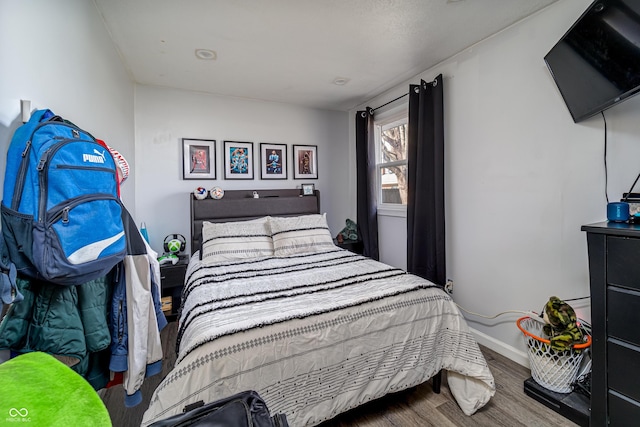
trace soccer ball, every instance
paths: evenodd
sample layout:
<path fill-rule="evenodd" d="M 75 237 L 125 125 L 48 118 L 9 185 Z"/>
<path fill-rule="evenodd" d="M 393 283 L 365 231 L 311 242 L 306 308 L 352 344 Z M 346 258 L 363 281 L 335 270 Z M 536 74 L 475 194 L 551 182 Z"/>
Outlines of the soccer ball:
<path fill-rule="evenodd" d="M 167 249 L 168 247 L 170 253 L 174 254 L 179 252 L 181 247 L 182 243 L 179 239 L 173 239 L 168 242 L 167 243 Z"/>
<path fill-rule="evenodd" d="M 201 200 L 205 199 L 207 197 L 208 191 L 203 187 L 199 187 L 194 190 L 194 197 L 195 195 L 196 199 Z"/>

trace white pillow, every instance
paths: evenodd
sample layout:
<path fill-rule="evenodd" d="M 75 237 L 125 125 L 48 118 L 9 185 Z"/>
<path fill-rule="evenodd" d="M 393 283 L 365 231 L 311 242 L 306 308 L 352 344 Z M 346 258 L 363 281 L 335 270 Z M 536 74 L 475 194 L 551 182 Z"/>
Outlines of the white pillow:
<path fill-rule="evenodd" d="M 268 257 L 274 255 L 274 251 L 268 217 L 264 217 L 256 220 L 220 223 L 203 222 L 202 233 L 202 262 L 209 264 L 218 262 Z"/>
<path fill-rule="evenodd" d="M 293 217 L 270 217 L 269 219 L 274 250 L 275 257 L 283 257 L 303 253 L 316 253 L 336 249 L 326 221 L 326 213 L 321 215 L 320 214 L 308 215 Z"/>

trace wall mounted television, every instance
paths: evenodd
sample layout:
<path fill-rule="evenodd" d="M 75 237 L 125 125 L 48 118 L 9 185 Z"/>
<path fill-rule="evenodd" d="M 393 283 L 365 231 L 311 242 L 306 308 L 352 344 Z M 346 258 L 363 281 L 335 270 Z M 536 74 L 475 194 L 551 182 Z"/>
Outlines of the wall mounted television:
<path fill-rule="evenodd" d="M 582 121 L 640 92 L 640 0 L 596 0 L 589 7 L 550 51 L 544 59 L 575 123 Z"/>

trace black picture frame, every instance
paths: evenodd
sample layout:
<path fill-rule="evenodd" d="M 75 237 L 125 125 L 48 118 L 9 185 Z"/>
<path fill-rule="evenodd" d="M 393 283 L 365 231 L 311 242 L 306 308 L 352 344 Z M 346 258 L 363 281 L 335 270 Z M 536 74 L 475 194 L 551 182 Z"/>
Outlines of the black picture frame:
<path fill-rule="evenodd" d="M 287 145 L 285 144 L 260 143 L 260 161 L 261 179 L 268 180 L 287 179 L 288 160 L 287 153 Z"/>
<path fill-rule="evenodd" d="M 293 145 L 293 154 L 292 161 L 294 169 L 294 179 L 318 179 L 318 149 L 316 145 Z"/>
<path fill-rule="evenodd" d="M 311 196 L 315 194 L 315 186 L 312 182 L 308 184 L 301 184 L 301 192 L 303 196 Z"/>
<path fill-rule="evenodd" d="M 183 172 L 183 180 L 216 180 L 216 140 L 186 138 L 182 138 Z"/>
<path fill-rule="evenodd" d="M 254 163 L 253 142 L 224 141 L 224 164 L 225 180 L 254 180 Z"/>

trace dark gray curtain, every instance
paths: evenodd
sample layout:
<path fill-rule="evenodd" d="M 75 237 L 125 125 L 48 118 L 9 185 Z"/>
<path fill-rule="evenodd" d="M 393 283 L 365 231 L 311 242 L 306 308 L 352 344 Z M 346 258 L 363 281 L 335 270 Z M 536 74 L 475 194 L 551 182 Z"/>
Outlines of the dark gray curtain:
<path fill-rule="evenodd" d="M 375 143 L 373 116 L 373 111 L 370 107 L 363 111 L 357 111 L 356 116 L 356 156 L 357 178 L 357 224 L 363 244 L 363 255 L 379 260 L 378 237 L 377 210 L 376 192 Z"/>
<path fill-rule="evenodd" d="M 432 82 L 421 81 L 421 85 L 410 85 L 409 100 L 409 117 L 407 151 L 408 173 L 407 235 L 407 270 L 444 287 L 446 279 L 444 173 L 443 79 L 441 74 Z"/>

